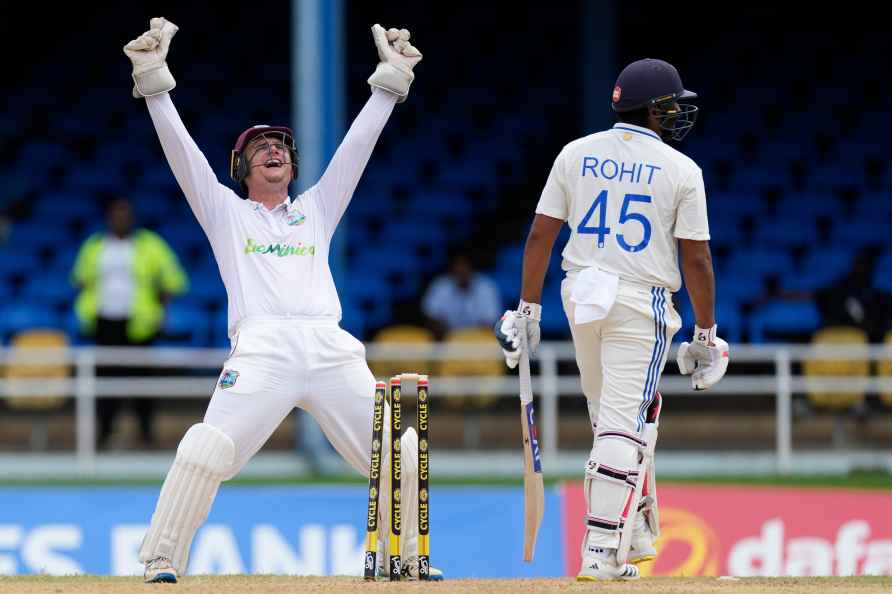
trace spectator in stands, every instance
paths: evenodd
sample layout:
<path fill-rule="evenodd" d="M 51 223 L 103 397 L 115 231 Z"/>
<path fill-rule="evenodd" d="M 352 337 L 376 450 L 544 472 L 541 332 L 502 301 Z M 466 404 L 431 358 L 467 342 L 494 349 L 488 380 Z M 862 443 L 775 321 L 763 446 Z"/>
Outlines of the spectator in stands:
<path fill-rule="evenodd" d="M 439 339 L 452 330 L 473 327 L 488 327 L 493 319 L 497 318 L 501 313 L 502 303 L 496 283 L 486 275 L 475 271 L 471 256 L 465 252 L 460 252 L 453 257 L 450 263 L 449 272 L 434 279 L 423 297 L 422 308 L 427 324 Z"/>
<path fill-rule="evenodd" d="M 123 198 L 114 198 L 107 203 L 106 212 L 108 230 L 92 234 L 80 248 L 72 273 L 72 281 L 81 290 L 74 306 L 82 332 L 101 346 L 146 346 L 153 342 L 163 325 L 165 307 L 170 298 L 187 290 L 188 280 L 175 254 L 164 240 L 154 232 L 134 227 L 134 218 L 130 202 Z M 97 399 L 98 431 L 99 448 L 105 448 L 112 432 L 114 419 L 122 403 L 121 398 Z M 150 398 L 136 398 L 132 404 L 138 417 L 143 445 L 150 448 L 154 443 L 152 422 L 154 403 Z M 112 370 L 100 369 L 100 375 L 131 375 L 143 373 L 131 368 L 117 367 Z"/>
<path fill-rule="evenodd" d="M 874 248 L 867 247 L 860 251 L 853 262 L 850 272 L 836 283 L 816 291 L 813 297 L 820 312 L 823 326 L 856 326 L 866 331 L 871 342 L 882 342 L 885 335 L 892 327 L 892 294 L 873 286 L 874 273 L 879 255 Z"/>

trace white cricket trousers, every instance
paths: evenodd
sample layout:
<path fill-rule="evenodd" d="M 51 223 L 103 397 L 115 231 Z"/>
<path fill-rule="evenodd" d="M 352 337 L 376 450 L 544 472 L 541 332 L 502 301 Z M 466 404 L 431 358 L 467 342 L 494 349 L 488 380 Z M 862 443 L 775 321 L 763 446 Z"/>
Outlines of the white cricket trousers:
<path fill-rule="evenodd" d="M 681 320 L 671 301 L 671 293 L 665 288 L 634 283 L 620 279 L 616 301 L 605 319 L 576 326 L 574 322 L 574 305 L 570 299 L 576 275 L 571 273 L 562 281 L 561 292 L 564 309 L 570 325 L 583 391 L 587 399 L 591 423 L 596 435 L 615 432 L 640 436 L 644 426 L 646 410 L 654 398 L 673 336 L 681 326 Z"/>
<path fill-rule="evenodd" d="M 314 318 L 251 317 L 241 321 L 233 341 L 233 350 L 225 363 L 203 421 L 221 430 L 235 443 L 235 462 L 224 480 L 234 477 L 262 446 L 290 412 L 297 406 L 311 414 L 339 454 L 360 473 L 367 474 L 370 461 L 371 423 L 375 386 L 375 380 L 365 360 L 365 348 L 361 342 L 337 325 L 337 321 Z"/>

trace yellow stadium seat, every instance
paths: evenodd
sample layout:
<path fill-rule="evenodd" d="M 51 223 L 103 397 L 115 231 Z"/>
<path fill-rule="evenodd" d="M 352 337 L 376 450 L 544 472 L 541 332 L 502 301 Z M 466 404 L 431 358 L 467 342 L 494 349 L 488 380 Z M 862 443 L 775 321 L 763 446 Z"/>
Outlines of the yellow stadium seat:
<path fill-rule="evenodd" d="M 458 377 L 481 376 L 499 378 L 505 374 L 507 368 L 501 358 L 491 358 L 475 357 L 462 359 L 446 359 L 441 362 L 438 375 L 445 377 L 449 376 Z M 446 336 L 444 342 L 450 345 L 459 344 L 492 345 L 494 352 L 497 352 L 498 343 L 493 334 L 491 328 L 483 327 L 481 328 L 470 328 L 450 331 Z M 487 391 L 485 384 L 481 384 L 481 393 L 462 397 L 451 397 L 444 399 L 447 406 L 462 408 L 470 406 L 481 408 L 487 407 L 498 401 L 498 393 Z"/>
<path fill-rule="evenodd" d="M 377 345 L 394 343 L 411 344 L 431 344 L 436 341 L 432 331 L 423 327 L 407 325 L 396 325 L 383 328 L 376 334 L 373 343 Z M 370 367 L 376 378 L 386 380 L 396 374 L 405 372 L 424 373 L 430 373 L 431 367 L 430 361 L 423 358 L 417 359 L 389 359 L 370 361 Z"/>
<path fill-rule="evenodd" d="M 877 362 L 877 375 L 886 379 L 892 379 L 892 359 L 882 359 Z M 888 407 L 892 407 L 892 391 L 881 391 L 879 397 L 881 402 Z M 892 329 L 885 336 L 884 342 L 887 347 L 892 348 Z"/>
<path fill-rule="evenodd" d="M 864 351 L 864 359 L 831 359 L 809 360 L 802 362 L 807 387 L 809 378 L 819 378 L 823 376 L 848 376 L 853 378 L 851 391 L 831 392 L 809 388 L 807 394 L 809 402 L 816 408 L 840 411 L 854 407 L 863 403 L 865 399 L 866 381 L 870 371 L 870 362 L 867 356 L 868 337 L 865 331 L 856 327 L 837 326 L 820 329 L 813 335 L 812 344 L 816 346 L 836 346 L 847 345 L 859 352 Z"/>
<path fill-rule="evenodd" d="M 48 413 L 62 407 L 66 400 L 61 387 L 52 385 L 53 380 L 62 380 L 69 377 L 72 372 L 67 364 L 53 362 L 39 363 L 21 362 L 16 360 L 28 349 L 39 348 L 43 349 L 56 348 L 64 349 L 70 345 L 64 332 L 47 329 L 34 329 L 20 332 L 13 337 L 10 344 L 11 350 L 10 357 L 3 371 L 3 377 L 8 383 L 8 397 L 5 402 L 9 408 L 19 411 L 35 413 L 31 425 L 31 444 L 34 449 L 45 449 L 48 442 Z M 32 396 L 17 395 L 25 392 L 21 385 L 17 385 L 16 380 L 42 378 L 47 380 L 46 389 L 43 394 Z"/>

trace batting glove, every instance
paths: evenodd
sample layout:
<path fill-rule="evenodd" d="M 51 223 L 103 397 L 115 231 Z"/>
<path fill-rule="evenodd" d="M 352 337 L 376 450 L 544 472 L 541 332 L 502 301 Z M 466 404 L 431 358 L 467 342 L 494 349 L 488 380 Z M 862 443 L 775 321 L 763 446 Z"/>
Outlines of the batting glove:
<path fill-rule="evenodd" d="M 729 362 L 729 344 L 716 336 L 717 327 L 715 324 L 712 328 L 706 329 L 695 326 L 693 342 L 684 342 L 680 345 L 677 356 L 677 362 L 681 373 L 685 375 L 691 374 L 692 386 L 694 390 L 705 390 L 717 383 L 725 375 Z"/>
<path fill-rule="evenodd" d="M 414 79 L 413 67 L 422 59 L 422 54 L 413 46 L 409 43 L 410 35 L 409 30 L 392 28 L 385 30 L 379 23 L 372 26 L 373 37 L 380 60 L 375 71 L 368 80 L 369 85 L 385 90 L 398 96 L 398 102 L 403 102 L 407 97 L 410 85 Z"/>
<path fill-rule="evenodd" d="M 150 29 L 124 46 L 123 51 L 131 61 L 133 66 L 132 76 L 134 81 L 133 96 L 137 98 L 156 95 L 170 91 L 175 87 L 176 83 L 167 66 L 166 58 L 171 40 L 178 30 L 177 26 L 163 18 L 151 18 L 150 23 Z"/>
<path fill-rule="evenodd" d="M 495 335 L 501 346 L 508 367 L 513 370 L 518 364 L 521 353 L 521 329 L 525 327 L 526 337 L 526 342 L 530 355 L 534 354 L 541 339 L 540 321 L 541 317 L 541 305 L 528 303 L 522 300 L 516 311 L 507 310 L 494 326 Z"/>

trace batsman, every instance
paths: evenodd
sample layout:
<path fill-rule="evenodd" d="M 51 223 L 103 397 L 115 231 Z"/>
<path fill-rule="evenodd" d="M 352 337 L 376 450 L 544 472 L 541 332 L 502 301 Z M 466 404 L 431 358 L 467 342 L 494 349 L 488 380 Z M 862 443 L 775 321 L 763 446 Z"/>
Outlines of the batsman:
<path fill-rule="evenodd" d="M 221 482 L 235 477 L 295 406 L 310 412 L 340 455 L 363 476 L 368 476 L 375 380 L 366 363 L 364 345 L 340 327 L 341 307 L 328 262 L 331 238 L 348 205 L 378 138 L 396 105 L 406 99 L 421 54 L 409 41 L 409 31 L 371 27 L 380 62 L 369 80 L 372 94 L 357 116 L 318 182 L 296 198 L 288 195 L 288 187 L 298 174 L 298 155 L 292 131 L 286 126 L 252 125 L 237 138 L 229 170 L 243 197 L 217 180 L 207 160 L 185 128 L 169 94 L 176 84 L 165 59 L 178 28 L 164 18 L 153 18 L 149 30 L 123 48 L 133 64 L 134 98 L 144 98 L 166 158 L 190 207 L 209 240 L 228 296 L 228 333 L 232 347 L 201 423 L 191 426 L 182 439 L 162 489 L 139 554 L 147 582 L 174 582 L 187 570 L 189 550 L 196 531 L 206 519 Z M 407 430 L 402 439 L 404 483 L 402 573 L 417 578 L 416 494 L 410 490 L 416 485 L 417 434 Z M 379 509 L 382 519 L 390 512 L 387 499 Z M 431 579 L 442 579 L 442 573 L 431 568 Z"/>
<path fill-rule="evenodd" d="M 720 380 L 728 367 L 729 345 L 718 337 L 714 311 L 714 281 L 704 184 L 700 167 L 668 143 L 681 141 L 696 122 L 697 107 L 683 101 L 698 97 L 684 88 L 676 68 L 662 60 L 645 59 L 631 63 L 618 75 L 611 100 L 617 123 L 610 129 L 575 140 L 564 147 L 555 160 L 537 206 L 524 251 L 521 301 L 516 311 L 507 311 L 494 326 L 510 368 L 516 367 L 524 341 L 533 353 L 540 340 L 541 296 L 552 247 L 565 221 L 572 232 L 563 251 L 561 297 L 570 328 L 594 437 L 585 469 L 584 492 L 587 508 L 579 581 L 638 579 L 636 563 L 655 558 L 654 539 L 660 533 L 653 463 L 660 404 L 657 388 L 673 336 L 682 325 L 670 295 L 680 289 L 682 271 L 696 318 L 693 340 L 680 346 L 677 359 L 682 374 L 692 374 L 693 389 L 705 390 Z M 518 334 L 525 328 L 526 340 Z"/>

